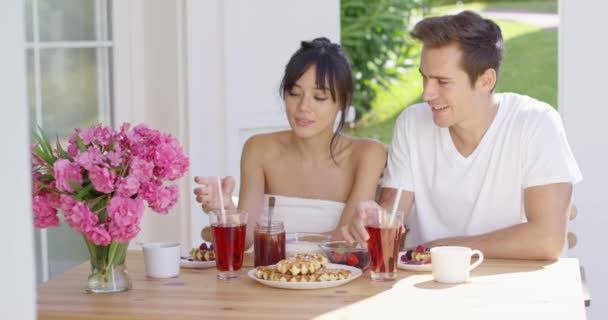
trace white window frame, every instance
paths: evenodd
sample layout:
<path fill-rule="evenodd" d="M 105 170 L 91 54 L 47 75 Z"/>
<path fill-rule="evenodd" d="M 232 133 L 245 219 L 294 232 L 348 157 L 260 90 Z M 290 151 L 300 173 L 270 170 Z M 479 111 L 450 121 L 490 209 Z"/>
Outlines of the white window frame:
<path fill-rule="evenodd" d="M 99 95 L 98 100 L 100 121 L 118 127 L 123 122 L 142 122 L 144 113 L 144 85 L 143 78 L 144 74 L 143 47 L 143 0 L 131 0 L 127 1 L 111 0 L 112 14 L 112 40 L 106 41 L 59 41 L 40 43 L 39 34 L 38 0 L 32 0 L 32 6 L 33 32 L 31 41 L 26 41 L 24 55 L 28 50 L 33 49 L 35 90 L 34 94 L 36 119 L 39 125 L 43 116 L 42 112 L 40 80 L 40 49 L 57 48 L 112 48 L 112 106 L 108 97 Z M 48 238 L 46 229 L 40 229 L 40 259 L 43 282 L 48 281 L 49 275 Z M 104 60 L 98 65 L 98 92 L 110 92 L 110 71 L 105 67 L 108 63 L 109 55 L 100 55 Z M 98 28 L 97 38 L 107 39 L 102 32 L 106 32 L 109 28 Z M 101 0 L 96 0 L 97 9 L 105 8 Z"/>

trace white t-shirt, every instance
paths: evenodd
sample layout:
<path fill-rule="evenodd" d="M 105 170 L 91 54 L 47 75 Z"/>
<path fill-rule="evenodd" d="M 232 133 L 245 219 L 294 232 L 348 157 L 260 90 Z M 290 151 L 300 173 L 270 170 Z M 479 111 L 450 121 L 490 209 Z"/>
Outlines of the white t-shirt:
<path fill-rule="evenodd" d="M 430 107 L 425 103 L 414 105 L 404 110 L 397 120 L 393 135 L 392 145 L 382 185 L 414 192 L 414 205 L 406 222 L 409 230 L 406 240 L 407 247 L 446 237 L 479 235 L 520 223 L 525 221 L 523 197 L 524 188 L 560 182 L 578 183 L 582 176 L 568 144 L 560 116 L 551 106 L 529 97 L 510 93 L 494 95 L 499 106 L 496 116 L 477 147 L 468 157 L 461 156 L 453 143 L 448 128 L 439 128 L 433 123 Z"/>

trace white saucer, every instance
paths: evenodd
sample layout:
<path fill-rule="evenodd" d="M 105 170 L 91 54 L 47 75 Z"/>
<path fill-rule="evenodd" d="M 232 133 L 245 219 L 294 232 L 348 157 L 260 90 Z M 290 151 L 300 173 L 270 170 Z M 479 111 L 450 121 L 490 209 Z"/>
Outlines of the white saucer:
<path fill-rule="evenodd" d="M 182 268 L 203 269 L 215 267 L 216 263 L 216 261 L 215 260 L 211 261 L 197 261 L 195 260 L 191 261 L 187 259 L 181 257 L 180 262 L 180 267 Z"/>

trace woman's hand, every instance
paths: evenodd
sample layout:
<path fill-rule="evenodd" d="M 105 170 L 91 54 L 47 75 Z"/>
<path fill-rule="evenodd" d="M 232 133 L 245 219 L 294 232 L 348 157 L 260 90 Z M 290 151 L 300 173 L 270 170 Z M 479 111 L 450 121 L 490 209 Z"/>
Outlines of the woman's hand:
<path fill-rule="evenodd" d="M 370 214 L 374 214 L 380 210 L 384 210 L 381 206 L 374 201 L 365 201 L 360 203 L 357 207 L 355 214 L 352 219 L 350 224 L 346 225 L 341 228 L 342 234 L 345 240 L 350 243 L 359 242 L 363 248 L 367 248 L 367 242 L 369 238 L 369 234 L 365 228 L 365 224 L 364 219 L 368 211 Z M 401 234 L 405 233 L 405 227 L 401 224 L 400 229 Z"/>
<path fill-rule="evenodd" d="M 202 204 L 202 208 L 204 212 L 209 212 L 213 210 L 217 210 L 221 208 L 220 194 L 217 181 L 218 177 L 206 177 L 196 176 L 194 179 L 195 183 L 202 185 L 194 189 L 194 193 L 196 197 L 196 201 Z M 222 178 L 221 181 L 222 189 L 221 194 L 225 209 L 231 210 L 236 208 L 232 200 L 232 195 L 234 191 L 235 183 L 234 178 L 230 176 Z"/>
<path fill-rule="evenodd" d="M 376 202 L 371 200 L 359 203 L 356 209 L 355 214 L 349 224 L 342 227 L 342 234 L 345 240 L 350 243 L 358 242 L 363 246 L 361 247 L 367 248 L 367 240 L 369 239 L 369 235 L 365 228 L 364 221 L 364 217 L 366 216 L 366 212 L 369 211 L 372 213 L 382 209 Z"/>

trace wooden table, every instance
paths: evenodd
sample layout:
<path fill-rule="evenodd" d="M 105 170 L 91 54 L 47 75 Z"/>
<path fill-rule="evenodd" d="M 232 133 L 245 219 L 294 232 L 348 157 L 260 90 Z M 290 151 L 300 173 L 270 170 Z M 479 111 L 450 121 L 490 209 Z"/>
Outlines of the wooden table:
<path fill-rule="evenodd" d="M 458 285 L 447 285 L 434 282 L 430 274 L 399 271 L 397 281 L 382 283 L 371 282 L 368 273 L 346 285 L 327 289 L 313 290 L 289 290 L 266 287 L 247 277 L 245 267 L 242 280 L 222 281 L 216 279 L 216 269 L 203 270 L 183 269 L 177 278 L 156 280 L 146 278 L 141 253 L 132 251 L 128 258 L 129 272 L 133 281 L 133 290 L 112 294 L 88 294 L 83 290 L 89 270 L 88 262 L 38 287 L 38 319 L 287 319 L 372 319 L 379 316 L 389 319 L 502 319 L 585 319 L 585 315 L 578 259 L 562 259 L 556 263 L 489 259 L 473 272 L 470 283 Z M 250 256 L 245 265 L 252 266 Z"/>

